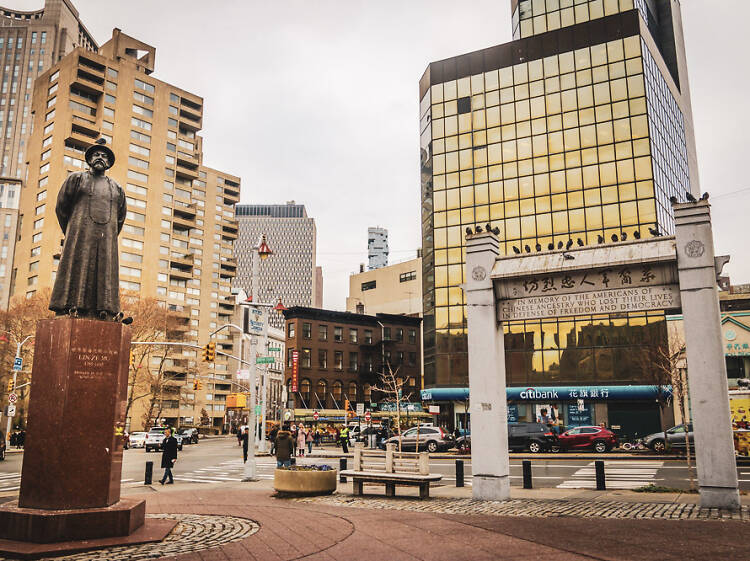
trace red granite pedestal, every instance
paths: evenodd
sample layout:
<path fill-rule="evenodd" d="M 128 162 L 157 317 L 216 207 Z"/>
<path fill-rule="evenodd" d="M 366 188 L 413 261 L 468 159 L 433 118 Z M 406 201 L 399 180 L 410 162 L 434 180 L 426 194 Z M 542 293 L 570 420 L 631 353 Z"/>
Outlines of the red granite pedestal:
<path fill-rule="evenodd" d="M 120 487 L 130 344 L 130 328 L 120 323 L 66 317 L 40 321 L 37 330 L 19 504 L 0 505 L 0 551 L 10 552 L 8 539 L 19 543 L 52 544 L 58 542 L 126 537 L 144 525 L 145 502 L 120 498 Z"/>

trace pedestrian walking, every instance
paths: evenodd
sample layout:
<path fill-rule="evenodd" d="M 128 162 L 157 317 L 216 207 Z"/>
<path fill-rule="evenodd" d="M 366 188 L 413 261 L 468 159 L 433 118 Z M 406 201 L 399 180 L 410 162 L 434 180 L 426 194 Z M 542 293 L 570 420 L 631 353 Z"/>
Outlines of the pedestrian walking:
<path fill-rule="evenodd" d="M 242 447 L 243 451 L 243 462 L 247 462 L 249 443 L 249 428 L 246 427 L 244 431 L 241 436 Z"/>
<path fill-rule="evenodd" d="M 277 464 L 277 468 L 287 467 L 291 467 L 291 459 L 294 447 L 294 442 L 290 433 L 288 424 L 285 424 L 280 431 L 278 431 L 275 442 Z"/>
<path fill-rule="evenodd" d="M 344 453 L 348 453 L 349 435 L 349 428 L 345 425 L 340 432 L 340 442 Z"/>
<path fill-rule="evenodd" d="M 303 425 L 299 425 L 297 432 L 297 455 L 300 457 L 304 457 L 306 444 L 306 432 Z"/>
<path fill-rule="evenodd" d="M 18 443 L 17 441 L 18 448 L 23 448 L 25 443 L 25 431 L 23 430 L 19 433 L 18 438 Z"/>
<path fill-rule="evenodd" d="M 237 437 L 238 445 L 238 446 L 242 446 L 243 436 L 243 431 L 241 426 L 240 428 L 238 428 L 236 436 Z"/>
<path fill-rule="evenodd" d="M 164 433 L 164 439 L 161 446 L 163 451 L 162 454 L 161 467 L 165 469 L 164 474 L 160 482 L 163 486 L 168 478 L 169 479 L 168 484 L 173 484 L 174 480 L 172 472 L 172 468 L 177 460 L 177 454 L 178 444 L 176 439 L 171 435 L 171 431 L 168 427 Z"/>
<path fill-rule="evenodd" d="M 312 447 L 314 439 L 314 430 L 311 428 L 307 431 L 306 436 L 306 441 L 308 450 L 308 454 L 311 455 L 312 453 Z"/>

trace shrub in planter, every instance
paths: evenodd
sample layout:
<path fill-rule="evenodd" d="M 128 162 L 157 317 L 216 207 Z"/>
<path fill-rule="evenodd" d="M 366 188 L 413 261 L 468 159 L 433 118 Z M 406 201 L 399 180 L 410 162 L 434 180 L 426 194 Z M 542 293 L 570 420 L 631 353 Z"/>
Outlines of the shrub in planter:
<path fill-rule="evenodd" d="M 306 465 L 304 466 L 293 466 L 286 468 L 277 468 L 274 473 L 274 488 L 280 495 L 321 495 L 330 494 L 337 489 L 337 471 L 329 466 Z"/>

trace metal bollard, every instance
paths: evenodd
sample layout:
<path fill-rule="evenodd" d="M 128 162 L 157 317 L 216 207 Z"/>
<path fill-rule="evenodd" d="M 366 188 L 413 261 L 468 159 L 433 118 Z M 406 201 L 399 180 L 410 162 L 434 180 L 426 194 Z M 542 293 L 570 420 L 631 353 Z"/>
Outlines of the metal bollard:
<path fill-rule="evenodd" d="M 345 475 L 342 475 L 342 472 L 347 469 L 347 458 L 343 457 L 341 459 L 340 457 L 339 469 L 340 477 L 339 481 L 342 483 L 346 483 L 347 480 Z"/>
<path fill-rule="evenodd" d="M 148 485 L 152 484 L 153 468 L 153 461 L 148 461 L 146 462 L 145 473 L 145 480 L 143 484 Z"/>
<path fill-rule="evenodd" d="M 605 474 L 604 469 L 604 461 L 600 460 L 596 460 L 595 463 L 596 487 L 597 490 L 606 490 Z"/>
<path fill-rule="evenodd" d="M 455 460 L 456 472 L 456 487 L 464 487 L 464 461 L 460 459 Z"/>
<path fill-rule="evenodd" d="M 522 460 L 523 480 L 523 489 L 533 489 L 532 478 L 531 460 Z"/>

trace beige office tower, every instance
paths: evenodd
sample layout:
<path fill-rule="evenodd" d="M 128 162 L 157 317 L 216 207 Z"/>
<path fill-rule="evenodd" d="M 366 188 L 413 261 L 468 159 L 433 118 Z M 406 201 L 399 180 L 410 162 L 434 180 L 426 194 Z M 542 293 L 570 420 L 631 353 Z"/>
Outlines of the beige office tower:
<path fill-rule="evenodd" d="M 232 251 L 238 228 L 233 211 L 240 194 L 239 178 L 202 166 L 202 138 L 197 134 L 202 126 L 203 100 L 199 96 L 154 78 L 155 48 L 115 30 L 97 54 L 78 47 L 38 78 L 32 99 L 33 132 L 29 141 L 29 175 L 21 196 L 18 240 L 14 265 L 14 294 L 28 296 L 53 284 L 59 259 L 62 234 L 55 215 L 55 202 L 60 186 L 69 173 L 86 169 L 84 150 L 102 136 L 117 156 L 109 175 L 126 190 L 128 213 L 120 238 L 120 287 L 144 298 L 155 297 L 177 316 L 177 323 L 167 335 L 169 340 L 182 335 L 187 342 L 205 345 L 212 331 L 230 321 L 235 308 L 229 286 L 237 268 Z M 174 351 L 165 365 L 170 382 L 161 389 L 157 419 L 188 425 L 199 425 L 202 409 L 208 414 L 208 425 L 218 429 L 224 425 L 224 407 L 232 376 L 225 359 L 219 355 L 209 374 L 227 383 L 204 378 L 202 391 L 192 392 L 192 379 L 202 366 L 196 349 Z M 143 427 L 143 398 L 129 414 L 131 431 Z M 216 350 L 230 352 L 234 344 L 230 336 L 222 332 Z"/>
<path fill-rule="evenodd" d="M 78 17 L 78 12 L 68 0 L 46 0 L 42 9 L 34 11 L 21 11 L 0 7 L 0 227 L 2 238 L 0 258 L 0 308 L 4 309 L 8 305 L 21 181 L 26 177 L 27 146 L 31 128 L 31 98 L 35 78 L 63 56 L 77 47 L 96 52 L 97 45 Z"/>

